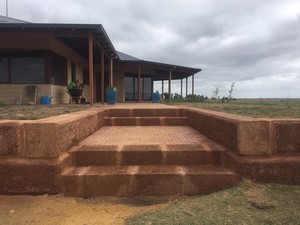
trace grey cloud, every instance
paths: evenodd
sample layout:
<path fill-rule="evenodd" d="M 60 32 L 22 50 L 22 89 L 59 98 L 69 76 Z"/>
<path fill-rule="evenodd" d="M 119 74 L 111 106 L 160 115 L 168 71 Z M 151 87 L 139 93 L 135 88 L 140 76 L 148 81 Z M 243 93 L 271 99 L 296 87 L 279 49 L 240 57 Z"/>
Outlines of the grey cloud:
<path fill-rule="evenodd" d="M 300 98 L 299 85 L 300 53 L 300 6 L 298 0 L 278 0 L 268 1 L 254 0 L 250 1 L 230 0 L 142 0 L 112 0 L 108 1 L 100 0 L 68 0 L 64 1 L 52 0 L 37 1 L 31 0 L 16 1 L 10 0 L 10 16 L 33 22 L 93 23 L 99 23 L 103 25 L 115 46 L 119 50 L 143 59 L 203 68 L 203 71 L 196 76 L 197 92 L 211 96 L 211 91 L 218 86 L 221 90 L 220 94 L 225 95 L 231 81 L 237 81 L 236 89 L 237 95 L 249 97 L 253 96 L 272 97 L 273 95 L 285 97 L 289 91 Z M 173 90 L 179 93 L 179 86 L 175 81 Z M 276 91 L 274 88 L 281 89 Z"/>

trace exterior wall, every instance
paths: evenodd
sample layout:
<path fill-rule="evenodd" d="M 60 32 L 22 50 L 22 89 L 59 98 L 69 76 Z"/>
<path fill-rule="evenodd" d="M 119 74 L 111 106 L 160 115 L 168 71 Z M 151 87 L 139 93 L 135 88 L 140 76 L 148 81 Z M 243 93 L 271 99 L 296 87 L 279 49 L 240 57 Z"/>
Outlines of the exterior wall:
<path fill-rule="evenodd" d="M 0 84 L 0 102 L 6 104 L 16 104 L 17 99 L 20 99 L 20 90 L 29 85 L 35 85 L 33 84 Z M 40 97 L 43 96 L 51 96 L 51 85 L 47 84 L 40 84 L 35 86 L 37 86 L 37 103 L 39 103 Z M 26 104 L 29 102 L 35 101 L 33 97 L 27 97 L 23 95 L 22 100 L 23 98 L 22 104 Z"/>
<path fill-rule="evenodd" d="M 10 49 L 17 50 L 15 49 L 32 50 L 50 50 L 66 58 L 67 58 L 67 82 L 69 83 L 71 80 L 71 63 L 74 62 L 76 66 L 76 79 L 83 83 L 83 68 L 88 68 L 88 61 L 57 39 L 44 34 L 39 35 L 25 34 L 15 35 L 17 34 L 6 34 L 0 36 L 0 48 L 9 50 Z M 53 96 L 53 104 L 68 103 L 69 101 L 69 95 L 65 91 L 66 86 L 53 85 L 49 84 L 0 84 L 0 102 L 7 104 L 16 104 L 16 100 L 20 98 L 20 90 L 28 85 L 35 85 L 38 87 L 37 94 L 37 102 L 38 104 L 41 96 Z M 26 103 L 33 100 L 25 97 L 23 104 L 28 104 Z M 89 87 L 85 85 L 85 93 L 89 92 Z"/>
<path fill-rule="evenodd" d="M 76 78 L 80 81 L 82 82 L 83 80 L 83 67 L 88 68 L 88 61 L 67 46 L 57 39 L 53 37 L 51 37 L 50 42 L 50 49 L 55 52 L 67 58 L 68 78 L 68 82 L 72 81 L 71 80 L 71 64 L 73 61 L 76 65 Z"/>
<path fill-rule="evenodd" d="M 65 91 L 66 87 L 65 86 L 46 84 L 38 84 L 37 87 L 37 104 L 40 104 L 40 98 L 43 96 L 53 97 L 52 103 L 55 104 L 68 103 L 69 101 L 69 96 Z M 21 89 L 25 88 L 28 84 L 0 84 L 0 102 L 6 104 L 17 104 L 17 102 L 20 98 L 20 93 Z M 22 104 L 26 104 L 29 102 L 33 102 L 34 98 L 30 96 L 22 95 Z M 86 88 L 88 91 L 88 85 Z"/>
<path fill-rule="evenodd" d="M 124 75 L 125 75 L 124 71 L 114 70 L 113 83 L 113 84 L 117 89 L 117 102 L 121 102 L 119 103 L 125 102 L 125 92 Z"/>
<path fill-rule="evenodd" d="M 51 92 L 50 96 L 53 97 L 52 102 L 52 104 L 57 104 L 68 103 L 69 101 L 69 96 L 66 92 L 66 87 L 57 85 L 50 85 L 51 91 Z"/>

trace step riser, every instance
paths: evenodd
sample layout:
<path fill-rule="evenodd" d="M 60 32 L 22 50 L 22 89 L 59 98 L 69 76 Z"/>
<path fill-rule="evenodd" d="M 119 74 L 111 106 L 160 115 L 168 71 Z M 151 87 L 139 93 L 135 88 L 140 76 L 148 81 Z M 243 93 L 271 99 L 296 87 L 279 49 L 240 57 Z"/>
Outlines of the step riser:
<path fill-rule="evenodd" d="M 148 195 L 173 195 L 177 194 L 192 195 L 207 194 L 236 185 L 239 180 L 238 176 L 234 174 L 188 174 L 184 175 L 176 174 L 138 174 L 134 175 L 126 174 L 124 175 L 110 175 L 72 176 L 64 176 L 64 180 L 65 186 L 64 195 L 70 197 L 82 197 L 105 196 L 125 196 Z"/>
<path fill-rule="evenodd" d="M 162 117 L 152 117 L 154 118 L 148 117 L 132 117 L 128 118 L 124 117 L 116 117 L 110 118 L 112 117 L 105 117 L 104 122 L 105 126 L 187 126 L 188 124 L 188 119 L 185 117 L 173 117 L 175 118 L 169 117 L 168 118 Z"/>
<path fill-rule="evenodd" d="M 185 109 L 181 109 L 175 108 L 169 109 L 163 108 L 165 109 L 107 109 L 106 112 L 106 116 L 109 117 L 182 117 L 186 116 L 186 111 Z"/>
<path fill-rule="evenodd" d="M 79 151 L 73 152 L 74 158 L 75 166 L 102 166 L 125 165 L 211 165 L 209 164 L 216 165 L 220 164 L 222 154 L 218 151 L 119 151 Z"/>

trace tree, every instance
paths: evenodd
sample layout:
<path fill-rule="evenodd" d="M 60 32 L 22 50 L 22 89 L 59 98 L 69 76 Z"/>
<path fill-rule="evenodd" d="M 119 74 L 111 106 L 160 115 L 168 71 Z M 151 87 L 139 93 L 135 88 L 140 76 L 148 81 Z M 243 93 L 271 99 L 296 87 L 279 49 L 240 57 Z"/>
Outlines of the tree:
<path fill-rule="evenodd" d="M 231 100 L 233 99 L 233 96 L 232 95 L 235 84 L 235 82 L 232 82 L 231 87 L 229 91 L 228 99 Z"/>
<path fill-rule="evenodd" d="M 213 94 L 212 99 L 216 99 L 219 98 L 218 93 L 219 95 L 219 91 L 218 87 L 213 91 L 212 92 Z"/>

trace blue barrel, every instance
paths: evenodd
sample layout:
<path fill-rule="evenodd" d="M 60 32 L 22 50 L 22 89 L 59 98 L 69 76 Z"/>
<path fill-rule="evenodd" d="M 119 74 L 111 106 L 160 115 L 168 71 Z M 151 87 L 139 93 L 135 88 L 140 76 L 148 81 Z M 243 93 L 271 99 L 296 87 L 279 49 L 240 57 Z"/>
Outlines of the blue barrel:
<path fill-rule="evenodd" d="M 107 100 L 107 104 L 112 104 L 112 105 L 116 104 L 117 96 L 117 92 L 116 88 L 110 89 L 112 88 L 110 88 L 106 90 Z"/>
<path fill-rule="evenodd" d="M 152 98 L 152 103 L 159 103 L 160 99 L 160 96 L 158 92 L 154 93 L 152 93 L 152 97 L 151 100 Z"/>

